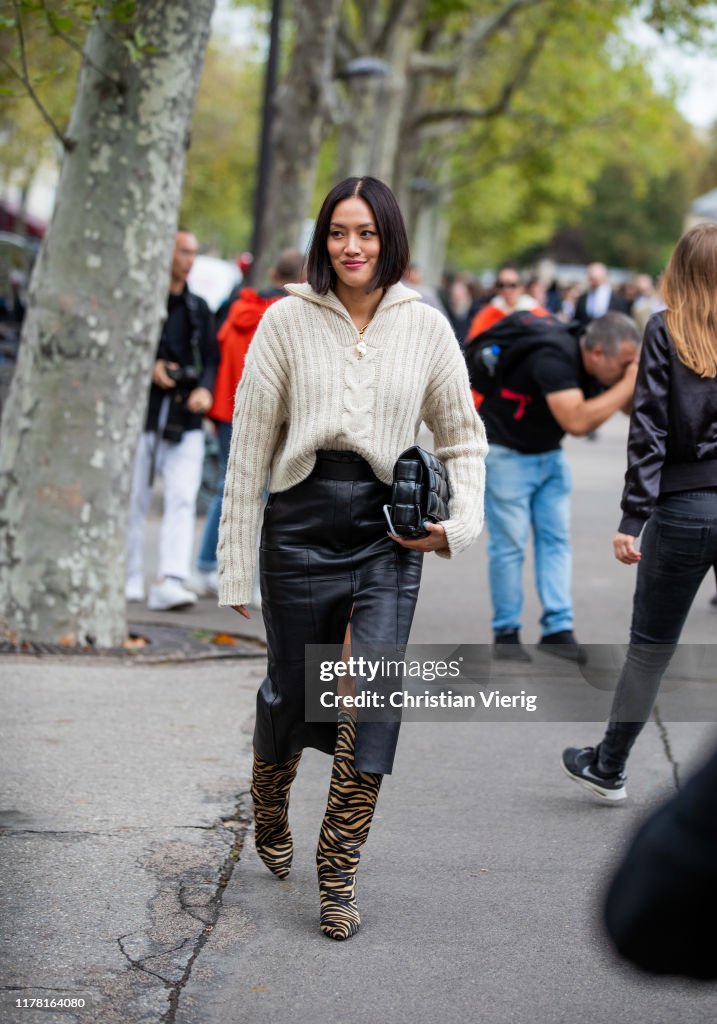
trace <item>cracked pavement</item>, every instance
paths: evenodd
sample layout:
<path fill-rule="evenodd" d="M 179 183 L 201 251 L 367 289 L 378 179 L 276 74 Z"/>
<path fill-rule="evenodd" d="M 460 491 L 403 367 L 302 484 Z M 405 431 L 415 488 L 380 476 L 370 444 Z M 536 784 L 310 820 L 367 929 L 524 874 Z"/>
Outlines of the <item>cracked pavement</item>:
<path fill-rule="evenodd" d="M 3 924 L 0 1020 L 53 1020 L 127 1024 L 170 1020 L 179 992 L 219 914 L 223 893 L 241 848 L 246 822 L 251 712 L 263 662 L 252 660 L 153 667 L 10 659 L 2 663 L 5 705 L 0 845 L 1 856 L 0 909 Z M 14 998 L 46 997 L 48 993 L 86 998 L 86 1007 L 54 1014 L 47 1009 L 15 1008 Z"/>
<path fill-rule="evenodd" d="M 314 850 L 328 786 L 329 760 L 307 750 L 292 797 L 291 819 L 296 838 L 295 868 L 281 883 L 260 864 L 253 848 L 248 791 L 255 692 L 264 671 L 261 659 L 150 666 L 87 660 L 2 658 L 3 715 L 0 724 L 0 1021 L 63 1024 L 309 1024 L 321 1019 L 367 1024 L 435 1023 L 542 1024 L 630 1020 L 631 1024 L 702 1024 L 713 1017 L 715 987 L 644 978 L 615 963 L 597 931 L 597 903 L 606 872 L 642 816 L 673 788 L 716 735 L 715 726 L 674 720 L 675 695 L 666 694 L 631 759 L 627 806 L 602 808 L 562 776 L 557 762 L 563 745 L 594 742 L 598 726 L 579 722 L 406 723 L 393 777 L 384 784 L 358 883 L 363 929 L 350 943 L 330 943 L 319 932 Z M 598 443 L 568 442 L 575 478 L 574 522 L 576 630 L 583 643 L 625 642 L 634 576 L 609 557 L 623 467 L 624 425 L 617 421 L 601 429 Z M 483 542 L 455 563 L 429 558 L 413 632 L 415 642 L 485 642 L 489 618 Z M 711 644 L 717 616 L 708 606 L 711 579 L 698 596 L 683 639 L 688 644 Z M 16 1009 L 15 999 L 85 997 L 83 1010 Z M 537 607 L 530 579 L 526 588 L 525 642 L 537 640 Z M 191 612 L 191 622 L 211 627 L 227 620 L 204 600 Z M 703 659 L 702 711 L 714 714 L 712 660 Z"/>

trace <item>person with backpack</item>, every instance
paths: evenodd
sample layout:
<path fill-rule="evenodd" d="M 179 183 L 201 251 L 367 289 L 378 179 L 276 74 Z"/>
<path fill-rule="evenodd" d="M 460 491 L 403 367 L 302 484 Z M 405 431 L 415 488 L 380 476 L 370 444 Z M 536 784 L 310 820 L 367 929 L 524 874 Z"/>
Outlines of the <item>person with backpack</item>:
<path fill-rule="evenodd" d="M 532 660 L 520 640 L 523 599 L 523 564 L 531 530 L 534 543 L 536 584 L 542 607 L 540 648 L 561 657 L 577 660 L 580 652 L 573 631 L 569 521 L 571 475 L 561 444 L 564 435 L 586 436 L 619 410 L 629 411 L 635 381 L 640 338 L 636 324 L 624 314 L 608 314 L 592 322 L 582 338 L 575 337 L 557 318 L 515 311 L 476 337 L 465 351 L 473 388 L 484 396 L 480 408 L 490 447 L 486 463 L 485 513 L 488 530 L 489 581 L 493 608 L 494 655 L 498 659 L 524 661 Z"/>
<path fill-rule="evenodd" d="M 217 334 L 220 350 L 220 360 L 214 392 L 214 400 L 208 416 L 215 424 L 219 446 L 219 469 L 216 492 L 209 507 L 197 560 L 197 571 L 191 587 L 200 596 L 216 596 L 218 592 L 217 557 L 218 537 L 226 468 L 229 453 L 235 394 L 242 375 L 249 346 L 264 313 L 274 302 L 286 296 L 285 284 L 303 281 L 304 256 L 298 249 L 286 249 L 280 255 L 270 275 L 271 287 L 261 291 L 246 287 L 239 292 Z"/>

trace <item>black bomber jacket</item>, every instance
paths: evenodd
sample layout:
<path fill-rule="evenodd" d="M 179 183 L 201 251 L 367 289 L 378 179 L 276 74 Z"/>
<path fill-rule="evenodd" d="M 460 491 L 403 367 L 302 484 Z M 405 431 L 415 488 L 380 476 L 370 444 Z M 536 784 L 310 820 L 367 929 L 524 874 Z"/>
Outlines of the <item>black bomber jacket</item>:
<path fill-rule="evenodd" d="M 701 378 L 681 362 L 660 311 L 650 318 L 645 330 L 630 422 L 628 446 L 628 465 L 621 505 L 624 514 L 618 531 L 637 537 L 662 494 L 717 487 L 717 378 Z"/>

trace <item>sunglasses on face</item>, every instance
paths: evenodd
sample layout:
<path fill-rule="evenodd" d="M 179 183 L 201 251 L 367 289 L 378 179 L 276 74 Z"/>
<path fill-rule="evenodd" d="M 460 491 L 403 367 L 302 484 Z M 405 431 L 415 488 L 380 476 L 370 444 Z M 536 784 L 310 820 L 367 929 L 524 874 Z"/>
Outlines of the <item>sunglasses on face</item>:
<path fill-rule="evenodd" d="M 501 289 L 506 288 L 516 288 L 520 287 L 520 281 L 498 281 L 496 286 Z"/>

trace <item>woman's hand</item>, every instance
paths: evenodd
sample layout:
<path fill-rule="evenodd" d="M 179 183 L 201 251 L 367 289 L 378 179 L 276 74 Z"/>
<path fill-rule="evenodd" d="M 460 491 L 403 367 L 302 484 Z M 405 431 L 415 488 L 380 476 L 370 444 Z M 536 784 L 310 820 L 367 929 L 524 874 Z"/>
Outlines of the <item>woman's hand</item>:
<path fill-rule="evenodd" d="M 242 605 L 237 606 L 230 606 L 242 616 L 247 619 L 252 618 L 246 606 Z"/>
<path fill-rule="evenodd" d="M 629 565 L 635 564 L 641 560 L 641 553 L 634 547 L 636 538 L 634 536 L 618 532 L 613 539 L 613 546 L 615 557 L 624 564 Z"/>
<path fill-rule="evenodd" d="M 449 546 L 444 528 L 439 524 L 427 522 L 423 526 L 428 532 L 429 536 L 412 540 L 400 537 L 394 534 L 388 533 L 388 536 L 402 547 L 425 552 L 447 550 Z"/>

